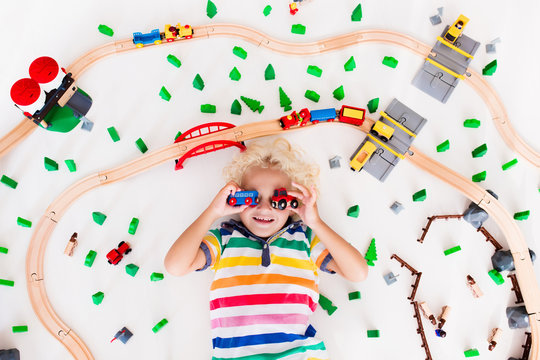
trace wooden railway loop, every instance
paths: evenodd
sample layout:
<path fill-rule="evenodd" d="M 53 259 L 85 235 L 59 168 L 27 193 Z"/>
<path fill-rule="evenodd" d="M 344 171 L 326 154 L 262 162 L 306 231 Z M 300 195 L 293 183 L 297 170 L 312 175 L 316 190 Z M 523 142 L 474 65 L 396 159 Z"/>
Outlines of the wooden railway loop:
<path fill-rule="evenodd" d="M 39 221 L 33 233 L 28 249 L 26 263 L 27 287 L 33 308 L 41 322 L 56 339 L 62 342 L 75 359 L 93 359 L 91 352 L 80 338 L 58 317 L 48 299 L 44 285 L 43 258 L 48 241 L 57 223 L 68 209 L 80 196 L 97 187 L 121 181 L 167 161 L 180 157 L 195 147 L 214 140 L 242 141 L 284 132 L 276 119 L 245 125 L 168 145 L 122 165 L 84 178 L 72 185 L 51 203 Z M 498 225 L 506 238 L 514 259 L 517 277 L 521 286 L 523 298 L 529 315 L 531 332 L 531 360 L 539 360 L 540 289 L 536 280 L 527 245 L 515 221 L 496 199 L 479 186 L 411 147 L 405 158 L 421 169 L 445 182 L 482 207 Z M 311 43 L 300 44 L 281 41 L 249 28 L 237 25 L 217 24 L 205 26 L 194 27 L 194 40 L 217 36 L 236 37 L 286 55 L 311 55 L 337 50 L 360 43 L 375 42 L 389 43 L 404 47 L 425 58 L 430 52 L 431 47 L 415 40 L 411 37 L 394 32 L 381 30 L 363 30 Z M 501 135 L 510 147 L 536 166 L 540 168 L 540 155 L 521 140 L 511 126 L 506 112 L 498 96 L 478 74 L 471 71 L 472 76 L 465 80 L 481 95 L 489 109 Z M 95 62 L 107 56 L 136 49 L 131 39 L 106 44 L 91 51 L 79 58 L 67 69 L 75 79 Z M 37 127 L 26 119 L 0 141 L 0 158 Z M 360 129 L 366 133 L 374 120 L 367 119 Z M 308 129 L 315 125 L 309 124 L 301 129 Z M 299 128 L 292 128 L 286 131 L 293 131 Z M 323 123 L 316 126 L 328 126 Z"/>

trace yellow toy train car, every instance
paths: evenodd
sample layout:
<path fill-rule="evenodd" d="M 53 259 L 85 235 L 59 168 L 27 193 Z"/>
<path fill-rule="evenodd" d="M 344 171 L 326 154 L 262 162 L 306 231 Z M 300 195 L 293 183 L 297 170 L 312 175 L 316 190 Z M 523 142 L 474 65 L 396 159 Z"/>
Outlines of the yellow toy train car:
<path fill-rule="evenodd" d="M 360 171 L 369 159 L 373 154 L 378 147 L 370 141 L 366 141 L 360 148 L 356 154 L 355 153 L 350 162 L 350 166 L 351 170 L 356 171 Z"/>

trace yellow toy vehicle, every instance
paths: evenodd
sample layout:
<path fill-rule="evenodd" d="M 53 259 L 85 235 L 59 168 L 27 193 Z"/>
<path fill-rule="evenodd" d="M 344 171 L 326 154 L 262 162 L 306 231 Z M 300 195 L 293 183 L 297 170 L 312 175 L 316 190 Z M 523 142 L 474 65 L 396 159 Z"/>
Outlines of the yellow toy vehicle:
<path fill-rule="evenodd" d="M 379 119 L 371 128 L 370 133 L 374 135 L 374 136 L 378 136 L 382 141 L 386 142 L 391 139 L 395 130 L 394 128 L 384 123 L 380 120 Z"/>
<path fill-rule="evenodd" d="M 454 44 L 457 39 L 462 33 L 465 27 L 469 20 L 468 18 L 461 14 L 451 27 L 450 26 L 448 30 L 445 34 L 443 38 L 452 44 Z"/>
<path fill-rule="evenodd" d="M 378 147 L 370 141 L 366 141 L 364 144 L 353 157 L 350 162 L 350 166 L 351 170 L 356 171 L 360 171 Z"/>
<path fill-rule="evenodd" d="M 176 26 L 172 26 L 169 24 L 165 25 L 164 34 L 165 34 L 165 38 L 167 42 L 171 42 L 177 39 L 181 39 L 183 38 L 188 39 L 192 38 L 193 33 L 193 29 L 190 25 L 186 25 L 182 26 L 179 22 Z"/>

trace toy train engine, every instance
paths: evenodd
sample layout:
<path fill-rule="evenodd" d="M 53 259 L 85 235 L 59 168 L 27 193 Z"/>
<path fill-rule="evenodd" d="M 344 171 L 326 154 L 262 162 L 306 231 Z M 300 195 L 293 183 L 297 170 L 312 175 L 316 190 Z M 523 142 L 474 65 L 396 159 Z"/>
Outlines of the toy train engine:
<path fill-rule="evenodd" d="M 339 113 L 339 121 L 342 122 L 349 123 L 354 125 L 361 126 L 365 119 L 365 109 L 359 108 L 343 105 Z"/>
<path fill-rule="evenodd" d="M 284 116 L 280 118 L 279 123 L 280 121 L 280 126 L 285 130 L 289 129 L 291 126 L 295 126 L 298 124 L 299 120 L 298 116 L 295 110 L 290 115 Z"/>
<path fill-rule="evenodd" d="M 271 199 L 271 204 L 272 208 L 276 208 L 280 210 L 285 210 L 288 204 L 292 208 L 296 209 L 298 206 L 298 200 L 294 197 L 288 194 L 285 188 L 280 188 L 275 190 Z"/>
<path fill-rule="evenodd" d="M 234 194 L 229 195 L 227 199 L 227 203 L 232 206 L 249 205 L 254 207 L 258 205 L 259 201 L 259 195 L 257 191 L 238 191 Z"/>

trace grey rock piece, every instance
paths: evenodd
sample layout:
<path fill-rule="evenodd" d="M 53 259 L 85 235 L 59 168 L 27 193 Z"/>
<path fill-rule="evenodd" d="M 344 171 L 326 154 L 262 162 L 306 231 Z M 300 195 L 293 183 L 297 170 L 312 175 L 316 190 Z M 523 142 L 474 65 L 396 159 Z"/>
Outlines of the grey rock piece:
<path fill-rule="evenodd" d="M 507 307 L 506 310 L 506 314 L 508 321 L 509 329 L 526 328 L 529 326 L 529 319 L 526 307 L 522 305 L 523 306 Z"/>
<path fill-rule="evenodd" d="M 499 272 L 506 271 L 511 271 L 515 270 L 514 261 L 510 250 L 498 250 L 492 255 L 491 260 L 493 268 Z M 533 250 L 529 249 L 529 254 L 531 258 L 532 262 L 534 262 L 536 258 L 536 254 Z"/>
<path fill-rule="evenodd" d="M 484 221 L 486 221 L 490 216 L 479 206 L 475 202 L 471 202 L 468 207 L 465 211 L 463 215 L 463 219 L 469 223 L 477 229 L 481 227 Z M 486 191 L 498 200 L 498 196 L 492 191 L 488 190 Z"/>

